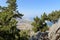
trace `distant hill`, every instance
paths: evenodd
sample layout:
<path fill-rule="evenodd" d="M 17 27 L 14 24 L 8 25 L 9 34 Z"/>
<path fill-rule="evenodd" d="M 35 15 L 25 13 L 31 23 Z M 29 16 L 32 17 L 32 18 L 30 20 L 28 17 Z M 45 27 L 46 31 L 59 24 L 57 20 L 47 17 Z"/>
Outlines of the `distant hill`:
<path fill-rule="evenodd" d="M 17 28 L 21 30 L 32 30 L 32 27 L 34 27 L 30 24 L 33 22 L 28 19 L 19 19 L 21 20 L 17 20 L 19 21 L 18 24 Z"/>

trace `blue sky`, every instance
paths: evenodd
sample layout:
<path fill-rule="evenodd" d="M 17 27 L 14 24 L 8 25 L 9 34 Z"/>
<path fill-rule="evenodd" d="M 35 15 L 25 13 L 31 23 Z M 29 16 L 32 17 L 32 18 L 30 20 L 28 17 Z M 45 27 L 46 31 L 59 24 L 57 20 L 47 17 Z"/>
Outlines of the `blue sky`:
<path fill-rule="evenodd" d="M 16 10 L 19 10 L 20 13 L 24 14 L 24 17 L 30 19 L 34 18 L 35 16 L 39 16 L 40 17 L 43 13 L 44 12 L 48 13 L 47 14 L 54 10 L 59 10 L 60 8 L 60 0 L 17 0 L 18 9 Z M 7 1 L 5 0 L 0 0 L 0 5 L 3 6 L 7 6 L 5 2 Z"/>

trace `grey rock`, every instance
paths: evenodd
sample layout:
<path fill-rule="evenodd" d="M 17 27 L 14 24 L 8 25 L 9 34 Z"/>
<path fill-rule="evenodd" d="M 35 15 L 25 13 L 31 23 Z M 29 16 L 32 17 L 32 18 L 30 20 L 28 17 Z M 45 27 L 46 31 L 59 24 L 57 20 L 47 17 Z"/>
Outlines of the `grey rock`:
<path fill-rule="evenodd" d="M 48 36 L 48 32 L 39 32 L 41 31 L 38 32 L 29 39 L 31 40 L 49 40 Z"/>

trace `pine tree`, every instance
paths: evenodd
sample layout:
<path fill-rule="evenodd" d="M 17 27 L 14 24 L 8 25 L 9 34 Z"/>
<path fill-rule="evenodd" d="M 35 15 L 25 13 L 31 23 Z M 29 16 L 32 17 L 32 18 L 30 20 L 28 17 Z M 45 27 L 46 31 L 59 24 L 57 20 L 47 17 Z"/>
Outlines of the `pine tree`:
<path fill-rule="evenodd" d="M 35 32 L 39 31 L 44 32 L 49 29 L 48 28 L 48 27 L 46 23 L 45 24 L 45 19 L 42 19 L 42 16 L 40 19 L 37 15 L 37 17 L 35 17 L 33 22 L 32 23 L 33 27 L 34 25 L 33 29 L 34 33 Z M 44 16 L 43 15 L 43 17 L 44 17 Z M 44 21 L 43 22 L 43 20 L 44 20 Z"/>
<path fill-rule="evenodd" d="M 2 9 L 0 13 L 0 40 L 20 40 L 20 36 L 19 32 L 20 32 L 18 28 L 17 30 L 17 23 L 16 18 L 21 18 L 23 15 L 19 13 L 16 9 L 17 5 L 16 7 L 16 0 L 7 0 L 8 6 L 9 7 L 1 7 Z"/>
<path fill-rule="evenodd" d="M 52 11 L 48 16 L 49 19 L 47 19 L 53 23 L 56 23 L 60 17 L 60 11 Z"/>
<path fill-rule="evenodd" d="M 47 14 L 44 12 L 42 16 L 41 14 L 41 19 L 44 23 L 46 21 L 44 20 L 48 20 Z"/>

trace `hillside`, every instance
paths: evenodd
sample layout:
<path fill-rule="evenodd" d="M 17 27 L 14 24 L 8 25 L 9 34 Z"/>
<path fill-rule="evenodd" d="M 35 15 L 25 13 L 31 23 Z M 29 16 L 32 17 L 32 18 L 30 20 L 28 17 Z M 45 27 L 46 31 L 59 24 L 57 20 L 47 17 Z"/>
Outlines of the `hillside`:
<path fill-rule="evenodd" d="M 32 30 L 32 26 L 33 27 L 31 24 L 33 22 L 27 19 L 20 19 L 20 22 L 19 20 L 17 28 L 21 30 Z"/>

